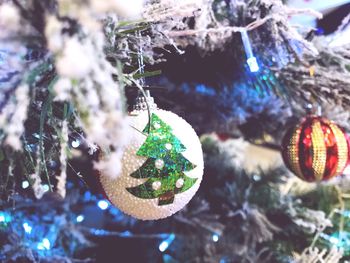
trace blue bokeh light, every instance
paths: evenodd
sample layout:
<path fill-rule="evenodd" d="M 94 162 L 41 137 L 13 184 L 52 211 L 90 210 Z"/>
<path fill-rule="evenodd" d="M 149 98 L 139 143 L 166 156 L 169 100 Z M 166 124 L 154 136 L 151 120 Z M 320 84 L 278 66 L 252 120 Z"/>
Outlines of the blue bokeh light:
<path fill-rule="evenodd" d="M 168 248 L 169 244 L 167 241 L 162 241 L 159 246 L 159 250 L 162 252 L 163 252 Z"/>
<path fill-rule="evenodd" d="M 25 231 L 27 234 L 31 234 L 32 230 L 32 228 L 26 221 L 24 224 L 23 222 L 23 227 Z"/>
<path fill-rule="evenodd" d="M 109 203 L 105 200 L 100 200 L 100 202 L 99 200 L 97 204 L 98 206 L 101 210 L 105 210 L 109 207 Z"/>
<path fill-rule="evenodd" d="M 8 213 L 2 212 L 0 210 L 0 223 L 4 223 L 5 224 L 10 222 L 11 221 L 11 217 Z"/>
<path fill-rule="evenodd" d="M 212 237 L 213 242 L 218 242 L 219 238 L 219 235 L 217 234 L 213 234 Z"/>
<path fill-rule="evenodd" d="M 50 187 L 49 189 L 49 185 L 45 184 L 44 186 L 43 184 L 43 191 L 45 192 L 49 191 Z"/>
<path fill-rule="evenodd" d="M 78 215 L 76 219 L 76 222 L 80 223 L 84 220 L 84 216 L 82 215 Z"/>
<path fill-rule="evenodd" d="M 80 141 L 77 139 L 71 142 L 71 146 L 74 148 L 78 148 L 80 145 Z"/>
<path fill-rule="evenodd" d="M 45 238 L 41 241 L 43 242 L 38 243 L 37 248 L 39 250 L 50 250 L 51 246 L 51 245 L 50 241 L 46 238 Z"/>
<path fill-rule="evenodd" d="M 160 243 L 159 248 L 160 252 L 162 252 L 166 251 L 170 244 L 174 241 L 175 237 L 175 233 L 174 235 L 173 233 L 169 235 L 167 239 L 164 240 Z"/>
<path fill-rule="evenodd" d="M 22 184 L 22 188 L 24 189 L 28 188 L 30 184 L 29 183 L 28 181 L 23 181 Z"/>

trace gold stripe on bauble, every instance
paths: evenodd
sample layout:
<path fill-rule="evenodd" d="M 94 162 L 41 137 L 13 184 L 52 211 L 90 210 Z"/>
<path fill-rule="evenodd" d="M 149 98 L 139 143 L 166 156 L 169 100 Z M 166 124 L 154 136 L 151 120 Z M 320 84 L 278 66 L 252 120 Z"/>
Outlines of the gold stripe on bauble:
<path fill-rule="evenodd" d="M 348 157 L 348 148 L 347 141 L 341 129 L 336 125 L 332 123 L 329 124 L 329 125 L 333 133 L 336 140 L 337 146 L 338 158 L 336 174 L 340 174 L 343 170 L 347 163 Z"/>
<path fill-rule="evenodd" d="M 323 177 L 326 165 L 326 161 L 327 155 L 326 147 L 324 139 L 324 134 L 322 130 L 321 124 L 319 120 L 315 120 L 312 124 L 311 141 L 312 139 L 312 168 L 315 178 L 317 181 L 321 181 Z"/>
<path fill-rule="evenodd" d="M 289 162 L 291 169 L 298 177 L 303 178 L 304 178 L 303 174 L 300 167 L 299 160 L 299 142 L 301 130 L 301 127 L 297 127 L 293 133 L 293 134 L 288 145 L 288 149 L 287 154 Z"/>

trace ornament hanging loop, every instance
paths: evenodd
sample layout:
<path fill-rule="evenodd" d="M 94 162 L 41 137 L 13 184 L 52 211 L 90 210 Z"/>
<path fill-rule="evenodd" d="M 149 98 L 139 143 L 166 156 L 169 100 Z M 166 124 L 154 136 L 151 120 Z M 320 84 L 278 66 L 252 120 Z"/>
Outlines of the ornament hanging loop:
<path fill-rule="evenodd" d="M 147 110 L 148 114 L 148 133 L 150 133 L 151 125 L 151 110 L 154 110 L 158 108 L 154 101 L 153 97 L 150 96 L 150 94 L 149 89 L 145 91 L 143 87 L 136 81 L 132 79 L 132 81 L 136 86 L 139 90 L 140 94 L 137 96 L 135 106 L 134 104 L 133 110 L 130 115 L 137 115 L 142 111 Z"/>
<path fill-rule="evenodd" d="M 140 80 L 139 81 L 132 79 L 132 81 L 136 86 L 139 90 L 135 105 L 133 107 L 132 115 L 137 115 L 141 111 L 147 110 L 148 114 L 148 133 L 150 133 L 151 125 L 151 110 L 153 110 L 157 109 L 157 106 L 154 102 L 153 96 L 152 98 L 149 91 L 150 90 L 145 90 L 144 87 L 145 85 L 145 81 L 143 76 L 144 72 L 144 68 L 143 51 L 141 43 L 139 44 L 138 55 L 138 71 L 140 72 L 141 76 Z M 137 31 L 136 35 L 140 40 L 141 38 L 141 32 Z"/>
<path fill-rule="evenodd" d="M 139 80 L 141 86 L 145 86 L 145 80 L 143 76 L 144 72 L 144 63 L 143 54 L 143 50 L 141 42 L 141 32 L 139 31 L 137 31 L 137 37 L 140 41 L 139 40 L 138 57 L 138 70 L 141 76 L 141 78 Z"/>

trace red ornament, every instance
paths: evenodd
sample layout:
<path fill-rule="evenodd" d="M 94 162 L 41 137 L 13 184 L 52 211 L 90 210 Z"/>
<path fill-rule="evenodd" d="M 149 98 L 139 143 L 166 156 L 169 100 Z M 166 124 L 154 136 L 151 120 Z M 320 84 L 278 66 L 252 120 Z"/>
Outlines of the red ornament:
<path fill-rule="evenodd" d="M 349 143 L 347 135 L 334 123 L 324 118 L 312 116 L 309 116 L 299 125 L 289 130 L 284 137 L 282 145 L 282 156 L 287 167 L 295 174 L 302 179 L 310 182 L 328 180 L 333 177 L 341 174 L 347 165 L 349 160 Z"/>
<path fill-rule="evenodd" d="M 229 134 L 225 133 L 217 133 L 218 138 L 222 141 L 225 141 L 231 138 L 231 136 Z"/>

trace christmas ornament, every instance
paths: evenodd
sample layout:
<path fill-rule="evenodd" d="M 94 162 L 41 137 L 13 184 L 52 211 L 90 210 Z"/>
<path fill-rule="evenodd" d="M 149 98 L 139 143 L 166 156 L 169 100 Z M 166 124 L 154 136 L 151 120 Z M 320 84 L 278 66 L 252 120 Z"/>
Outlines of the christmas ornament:
<path fill-rule="evenodd" d="M 191 199 L 199 187 L 203 173 L 203 155 L 199 139 L 192 127 L 180 117 L 168 111 L 157 109 L 151 98 L 147 97 L 148 103 L 151 107 L 150 114 L 146 109 L 147 107 L 143 98 L 139 98 L 138 104 L 130 115 L 130 124 L 132 128 L 131 140 L 122 157 L 122 172 L 115 180 L 101 174 L 100 178 L 102 186 L 110 202 L 126 213 L 137 218 L 146 220 L 159 219 L 167 217 L 182 209 Z"/>
<path fill-rule="evenodd" d="M 349 148 L 347 136 L 344 133 L 336 124 L 324 118 L 312 116 L 305 119 L 301 124 L 289 130 L 283 139 L 282 154 L 285 163 L 290 170 L 302 179 L 311 182 L 316 181 L 327 180 L 342 173 L 348 162 Z"/>

